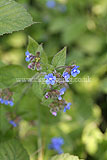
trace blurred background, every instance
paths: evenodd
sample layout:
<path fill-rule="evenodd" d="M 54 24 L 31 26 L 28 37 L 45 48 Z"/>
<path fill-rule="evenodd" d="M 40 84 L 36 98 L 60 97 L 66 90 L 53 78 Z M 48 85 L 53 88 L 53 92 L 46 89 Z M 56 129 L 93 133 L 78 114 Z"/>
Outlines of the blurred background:
<path fill-rule="evenodd" d="M 44 48 L 50 61 L 55 54 L 65 46 L 67 46 L 67 59 L 66 64 L 68 65 L 74 63 L 80 66 L 80 73 L 77 78 L 89 78 L 89 81 L 79 82 L 70 84 L 70 86 L 65 95 L 65 100 L 72 102 L 72 106 L 70 110 L 65 113 L 60 113 L 57 117 L 53 117 L 49 112 L 49 108 L 42 105 L 31 89 L 28 92 L 22 99 L 17 110 L 17 114 L 23 119 L 19 124 L 18 132 L 20 137 L 32 160 L 36 159 L 37 155 L 33 154 L 38 148 L 38 139 L 40 138 L 42 145 L 42 159 L 47 160 L 56 153 L 53 151 L 48 150 L 48 145 L 52 137 L 59 136 L 64 138 L 65 143 L 63 147 L 64 152 L 76 155 L 87 160 L 107 160 L 107 101 L 106 97 L 107 91 L 107 52 L 107 0 L 58 0 L 54 1 L 50 0 L 16 0 L 25 7 L 32 16 L 35 22 L 40 22 L 29 27 L 23 31 L 12 33 L 14 34 L 5 35 L 0 37 L 0 55 L 1 65 L 6 64 L 16 64 L 25 66 L 27 68 L 24 54 L 26 50 L 28 35 L 35 39 L 39 43 L 43 43 Z M 41 133 L 38 138 L 38 130 L 36 122 L 37 116 L 37 108 L 39 107 L 41 111 L 39 116 L 41 123 Z M 16 91 L 16 100 L 22 89 L 19 86 L 19 92 Z M 35 127 L 31 122 L 35 120 Z M 32 98 L 28 96 L 32 96 Z"/>

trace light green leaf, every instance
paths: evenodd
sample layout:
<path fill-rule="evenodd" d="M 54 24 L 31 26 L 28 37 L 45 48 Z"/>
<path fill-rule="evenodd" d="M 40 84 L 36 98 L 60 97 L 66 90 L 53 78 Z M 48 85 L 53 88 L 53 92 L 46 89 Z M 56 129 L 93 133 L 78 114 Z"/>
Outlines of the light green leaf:
<path fill-rule="evenodd" d="M 27 27 L 33 24 L 34 23 L 31 16 L 30 15 L 23 6 L 12 0 L 0 0 L 0 35 L 2 35 L 6 33 L 12 33 L 13 31 L 17 31 L 22 30 L 26 27 Z"/>
<path fill-rule="evenodd" d="M 52 60 L 52 65 L 55 67 L 61 66 L 65 65 L 66 57 L 66 47 L 63 49 L 54 56 Z"/>
<path fill-rule="evenodd" d="M 35 55 L 36 52 L 40 52 L 41 63 L 47 64 L 48 63 L 48 59 L 46 55 L 46 54 L 43 49 L 42 44 L 39 45 L 34 39 L 29 36 L 28 39 L 28 45 L 27 50 L 31 53 Z"/>
<path fill-rule="evenodd" d="M 0 160 L 29 160 L 29 155 L 28 154 L 22 145 L 19 141 L 20 140 L 13 139 L 8 141 L 7 141 L 0 144 Z"/>
<path fill-rule="evenodd" d="M 46 83 L 43 83 L 42 80 L 44 80 L 44 76 L 40 76 L 37 81 L 36 80 L 33 84 L 33 90 L 35 94 L 38 98 L 42 98 L 44 94 L 45 90 L 47 87 Z M 39 81 L 38 82 L 38 80 L 39 80 Z"/>
<path fill-rule="evenodd" d="M 40 52 L 41 62 L 45 64 L 49 63 L 48 62 L 48 59 L 46 55 L 46 54 L 43 49 L 42 45 L 41 43 L 38 47 L 37 51 L 39 51 Z"/>
<path fill-rule="evenodd" d="M 30 53 L 35 54 L 35 51 L 36 53 L 38 46 L 39 48 L 39 45 L 34 39 L 29 36 L 28 39 L 28 44 L 27 49 Z"/>
<path fill-rule="evenodd" d="M 80 159 L 76 156 L 71 155 L 67 153 L 65 154 L 57 155 L 52 158 L 51 160 L 78 160 Z"/>

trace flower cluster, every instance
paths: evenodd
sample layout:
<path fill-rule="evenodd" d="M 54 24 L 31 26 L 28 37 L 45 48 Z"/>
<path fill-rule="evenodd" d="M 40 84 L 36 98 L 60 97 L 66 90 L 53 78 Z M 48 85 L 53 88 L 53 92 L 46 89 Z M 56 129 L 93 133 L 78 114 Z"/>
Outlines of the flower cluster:
<path fill-rule="evenodd" d="M 0 103 L 3 104 L 13 106 L 14 104 L 12 97 L 13 93 L 8 90 L 10 89 L 3 89 L 5 90 L 0 90 Z"/>
<path fill-rule="evenodd" d="M 63 112 L 66 112 L 66 110 L 69 110 L 71 105 L 70 101 L 68 104 L 64 99 L 61 100 L 57 100 L 52 102 L 49 106 L 50 108 L 50 113 L 51 111 L 52 115 L 57 116 L 57 112 L 61 110 L 63 110 Z"/>
<path fill-rule="evenodd" d="M 74 65 L 72 66 L 68 66 L 64 72 L 63 71 L 63 76 L 66 82 L 69 82 L 70 75 L 74 77 L 78 76 L 76 75 L 80 73 L 80 70 L 78 70 L 79 66 Z M 72 67 L 73 67 L 73 68 L 72 69 Z"/>
<path fill-rule="evenodd" d="M 59 137 L 55 137 L 51 139 L 51 142 L 48 147 L 50 149 L 57 151 L 59 155 L 60 154 L 64 152 L 63 151 L 62 148 L 61 148 L 64 143 L 64 142 L 63 138 Z"/>
<path fill-rule="evenodd" d="M 71 103 L 69 102 L 68 104 L 63 98 L 63 96 L 66 90 L 67 83 L 65 82 L 69 82 L 70 75 L 71 76 L 75 77 L 75 76 L 81 72 L 78 70 L 79 66 L 73 65 L 71 66 L 67 66 L 63 73 L 62 74 L 62 75 L 55 70 L 53 73 L 49 73 L 48 75 L 45 75 L 44 79 L 47 81 L 45 81 L 48 86 L 50 86 L 50 90 L 47 90 L 49 91 L 45 93 L 45 98 L 47 99 L 51 98 L 49 99 L 53 100 L 52 103 L 49 104 L 50 112 L 53 114 L 51 115 L 57 116 L 57 112 L 61 110 L 63 110 L 64 113 L 65 111 L 70 109 Z M 58 80 L 62 79 L 62 81 L 61 82 Z M 58 88 L 60 89 L 55 89 Z"/>
<path fill-rule="evenodd" d="M 36 52 L 36 53 L 35 57 L 33 54 L 29 53 L 29 51 L 26 51 L 25 56 L 27 57 L 25 58 L 26 62 L 31 62 L 28 64 L 28 68 L 32 70 L 38 69 L 36 70 L 41 70 L 40 59 L 40 52 Z"/>

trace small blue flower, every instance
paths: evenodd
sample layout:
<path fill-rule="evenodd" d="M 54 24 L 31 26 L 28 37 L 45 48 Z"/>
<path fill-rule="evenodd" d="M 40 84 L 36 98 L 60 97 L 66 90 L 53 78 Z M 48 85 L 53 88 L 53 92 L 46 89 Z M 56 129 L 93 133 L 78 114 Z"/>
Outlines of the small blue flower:
<path fill-rule="evenodd" d="M 58 100 L 62 100 L 61 94 L 62 96 L 66 90 L 65 86 L 64 88 L 60 89 L 59 93 L 60 91 L 60 95 L 58 96 Z"/>
<path fill-rule="evenodd" d="M 48 0 L 46 4 L 47 7 L 50 8 L 54 8 L 56 6 L 56 2 L 53 0 Z"/>
<path fill-rule="evenodd" d="M 63 95 L 66 90 L 65 86 L 64 88 L 60 89 L 60 95 Z"/>
<path fill-rule="evenodd" d="M 80 73 L 80 70 L 76 69 L 80 67 L 79 66 L 75 66 L 71 71 L 71 75 L 74 77 L 78 76 L 76 75 Z"/>
<path fill-rule="evenodd" d="M 69 81 L 68 79 L 70 78 L 70 76 L 68 72 L 63 72 L 63 75 L 62 75 L 65 79 L 66 82 L 70 82 Z"/>
<path fill-rule="evenodd" d="M 27 56 L 31 55 L 30 54 L 29 51 L 26 51 L 25 54 Z"/>
<path fill-rule="evenodd" d="M 31 60 L 29 59 L 31 58 L 27 57 L 25 58 L 26 62 L 29 62 Z"/>
<path fill-rule="evenodd" d="M 1 102 L 2 105 L 4 103 L 4 101 L 1 97 L 0 103 Z"/>
<path fill-rule="evenodd" d="M 10 100 L 9 103 L 10 106 L 13 106 L 14 104 L 12 100 Z"/>
<path fill-rule="evenodd" d="M 29 62 L 30 60 L 30 55 L 29 51 L 27 51 L 25 52 L 26 58 L 25 57 L 26 62 Z"/>
<path fill-rule="evenodd" d="M 58 154 L 64 153 L 63 152 L 63 151 L 61 147 L 64 143 L 64 139 L 60 137 L 55 137 L 51 139 L 51 143 L 50 143 L 48 148 L 51 149 L 52 149 L 58 152 Z"/>
<path fill-rule="evenodd" d="M 45 81 L 47 82 L 45 83 L 48 84 L 54 85 L 55 83 L 56 77 L 52 75 L 54 74 L 51 73 L 47 75 L 43 78 L 48 80 Z"/>
<path fill-rule="evenodd" d="M 4 100 L 5 105 L 8 105 L 9 103 L 9 101 L 8 100 Z"/>
<path fill-rule="evenodd" d="M 17 125 L 14 121 L 10 120 L 9 122 L 13 127 L 17 127 Z"/>
<path fill-rule="evenodd" d="M 70 102 L 68 103 L 67 104 L 64 108 L 63 112 L 67 112 L 65 111 L 70 109 L 71 103 Z"/>

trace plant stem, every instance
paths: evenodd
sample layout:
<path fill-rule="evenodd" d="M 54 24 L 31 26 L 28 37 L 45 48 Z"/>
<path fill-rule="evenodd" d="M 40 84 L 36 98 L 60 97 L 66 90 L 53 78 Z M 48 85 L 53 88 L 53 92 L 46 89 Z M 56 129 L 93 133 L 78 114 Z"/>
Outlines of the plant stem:
<path fill-rule="evenodd" d="M 55 70 L 58 69 L 67 68 L 71 68 L 71 69 L 75 67 L 75 65 L 70 65 L 72 66 L 60 66 L 55 68 Z"/>
<path fill-rule="evenodd" d="M 41 107 L 37 106 L 38 120 L 37 126 L 38 132 L 38 149 L 41 148 L 40 152 L 38 152 L 38 160 L 43 160 L 42 151 L 42 144 L 41 131 L 41 123 L 40 112 L 40 108 Z"/>

